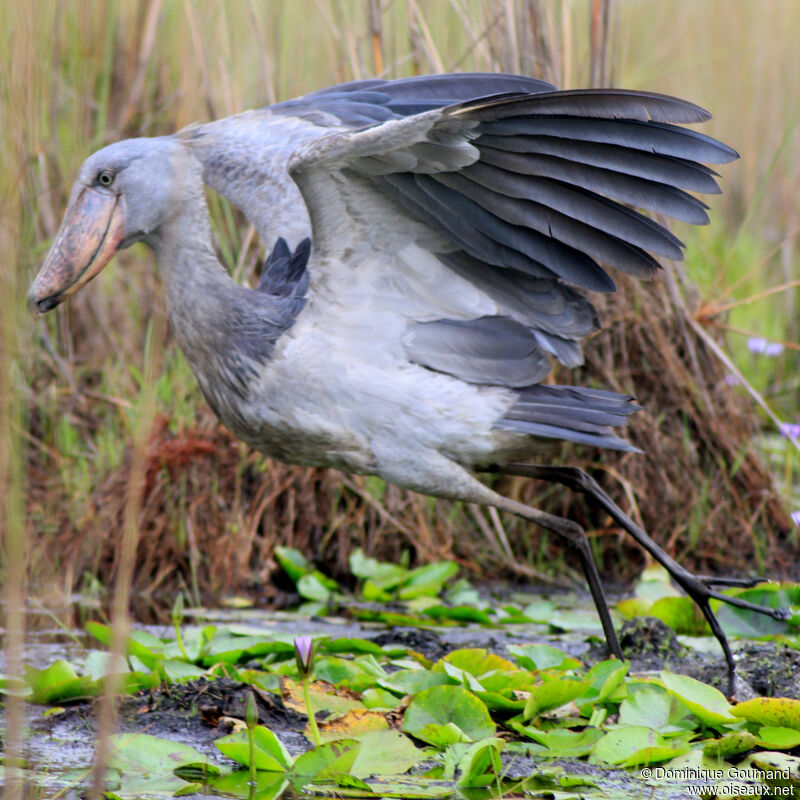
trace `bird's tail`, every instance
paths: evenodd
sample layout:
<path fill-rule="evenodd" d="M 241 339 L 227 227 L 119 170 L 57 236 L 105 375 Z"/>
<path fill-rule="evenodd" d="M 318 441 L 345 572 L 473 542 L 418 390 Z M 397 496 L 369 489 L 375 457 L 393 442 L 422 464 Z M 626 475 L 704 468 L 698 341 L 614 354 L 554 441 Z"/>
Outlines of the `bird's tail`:
<path fill-rule="evenodd" d="M 613 428 L 625 425 L 629 416 L 640 408 L 631 396 L 609 391 L 583 387 L 535 384 L 518 390 L 518 400 L 496 424 L 497 427 L 543 438 L 561 439 L 594 446 L 627 451 L 640 452 L 637 448 L 614 432 Z"/>

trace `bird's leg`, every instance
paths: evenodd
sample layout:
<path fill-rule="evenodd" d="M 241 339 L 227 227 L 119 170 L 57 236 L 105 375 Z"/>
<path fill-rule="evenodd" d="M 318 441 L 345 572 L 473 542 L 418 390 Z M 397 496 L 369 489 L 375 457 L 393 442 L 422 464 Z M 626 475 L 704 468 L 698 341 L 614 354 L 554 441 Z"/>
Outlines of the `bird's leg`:
<path fill-rule="evenodd" d="M 591 476 L 580 468 L 539 465 L 513 464 L 495 468 L 490 471 L 539 479 L 559 483 L 585 495 L 595 501 L 657 561 L 665 567 L 675 581 L 698 606 L 708 622 L 713 634 L 722 647 L 729 673 L 729 686 L 731 695 L 735 689 L 735 664 L 725 635 L 710 606 L 710 599 L 716 599 L 734 606 L 754 611 L 779 620 L 787 620 L 789 613 L 787 609 L 774 609 L 754 604 L 736 597 L 721 594 L 713 590 L 712 586 L 753 586 L 758 579 L 715 578 L 707 576 L 696 576 L 686 570 L 664 551 L 616 505 Z"/>
<path fill-rule="evenodd" d="M 623 660 L 622 650 L 611 617 L 608 605 L 585 531 L 575 522 L 549 514 L 495 494 L 495 499 L 490 503 L 501 510 L 508 511 L 527 520 L 531 521 L 557 534 L 577 556 L 587 581 L 605 636 L 609 652 L 618 659 Z"/>

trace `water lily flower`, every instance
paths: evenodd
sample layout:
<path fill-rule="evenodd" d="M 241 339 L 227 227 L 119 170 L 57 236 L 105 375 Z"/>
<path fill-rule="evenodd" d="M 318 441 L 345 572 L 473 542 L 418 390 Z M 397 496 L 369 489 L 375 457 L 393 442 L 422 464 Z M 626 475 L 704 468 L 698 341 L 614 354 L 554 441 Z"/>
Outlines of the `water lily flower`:
<path fill-rule="evenodd" d="M 799 528 L 800 528 L 800 510 L 791 513 L 791 518 L 795 525 Z"/>
<path fill-rule="evenodd" d="M 781 423 L 779 427 L 781 436 L 793 440 L 800 438 L 800 423 Z"/>
<path fill-rule="evenodd" d="M 313 669 L 314 661 L 314 649 L 313 638 L 309 636 L 294 637 L 294 643 L 296 663 L 299 671 L 302 676 L 308 676 Z"/>
<path fill-rule="evenodd" d="M 755 354 L 762 354 L 768 357 L 775 357 L 781 354 L 784 349 L 784 345 L 778 342 L 771 342 L 764 338 L 760 337 L 748 338 L 748 349 Z"/>

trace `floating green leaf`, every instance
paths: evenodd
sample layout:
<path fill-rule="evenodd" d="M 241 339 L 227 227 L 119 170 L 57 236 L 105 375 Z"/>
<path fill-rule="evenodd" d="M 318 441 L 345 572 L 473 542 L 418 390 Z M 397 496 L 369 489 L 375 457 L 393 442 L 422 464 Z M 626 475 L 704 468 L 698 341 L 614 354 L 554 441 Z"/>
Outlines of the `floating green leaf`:
<path fill-rule="evenodd" d="M 598 741 L 590 758 L 590 762 L 625 766 L 629 767 L 664 762 L 688 752 L 690 746 L 683 740 L 668 740 L 649 728 L 641 726 L 626 726 L 607 733 Z"/>
<path fill-rule="evenodd" d="M 79 676 L 72 665 L 62 658 L 43 670 L 32 667 L 25 667 L 25 679 L 31 691 L 28 698 L 31 702 L 44 704 L 58 702 L 64 702 L 81 698 L 86 698 L 99 694 L 100 685 L 87 676 Z"/>
<path fill-rule="evenodd" d="M 317 796 L 329 796 L 339 798 L 398 798 L 402 800 L 435 800 L 453 797 L 453 784 L 449 781 L 435 780 L 419 776 L 414 776 L 406 778 L 398 777 L 384 779 L 376 778 L 364 781 L 370 789 L 366 790 L 355 787 L 350 788 L 334 783 L 325 786 L 315 785 L 305 787 L 304 792 Z"/>
<path fill-rule="evenodd" d="M 661 680 L 669 692 L 675 695 L 697 716 L 703 721 L 713 726 L 736 723 L 736 719 L 731 715 L 732 707 L 719 690 L 690 677 L 673 673 L 661 671 Z"/>
<path fill-rule="evenodd" d="M 502 770 L 501 752 L 504 744 L 502 739 L 493 737 L 468 745 L 458 764 L 458 768 L 461 774 L 457 782 L 457 786 L 468 787 L 484 787 L 495 781 Z"/>
<path fill-rule="evenodd" d="M 752 749 L 757 745 L 758 741 L 757 737 L 749 731 L 734 731 L 728 733 L 717 739 L 710 740 L 706 742 L 703 748 L 703 754 L 708 757 L 713 758 L 729 758 L 740 754 Z"/>
<path fill-rule="evenodd" d="M 292 773 L 305 781 L 315 781 L 330 780 L 334 775 L 345 774 L 350 772 L 361 747 L 361 743 L 353 739 L 345 739 L 326 743 L 314 748 L 299 756 L 294 763 Z"/>
<path fill-rule="evenodd" d="M 353 575 L 364 580 L 369 580 L 376 589 L 384 592 L 395 588 L 408 578 L 410 571 L 399 565 L 386 562 L 381 562 L 374 558 L 365 556 L 362 550 L 358 547 L 350 556 L 349 561 L 350 569 Z"/>
<path fill-rule="evenodd" d="M 633 693 L 622 702 L 619 711 L 619 725 L 644 726 L 657 731 L 663 735 L 678 734 L 695 729 L 695 725 L 687 708 L 678 698 L 657 686 Z"/>
<path fill-rule="evenodd" d="M 253 762 L 257 770 L 276 772 L 285 772 L 291 768 L 293 761 L 288 752 L 276 735 L 270 730 L 262 726 L 256 726 L 253 730 L 254 747 L 253 752 Z M 242 731 L 219 739 L 215 741 L 216 747 L 225 755 L 248 768 L 251 764 L 250 749 L 247 732 Z"/>
<path fill-rule="evenodd" d="M 590 686 L 576 701 L 582 716 L 589 716 L 595 706 L 604 702 L 623 684 L 630 666 L 628 662 L 621 662 L 614 659 L 610 659 L 597 664 L 587 673 L 586 678 L 591 680 Z"/>
<path fill-rule="evenodd" d="M 174 774 L 175 769 L 188 764 L 192 765 L 195 771 L 208 763 L 201 753 L 189 746 L 146 734 L 114 734 L 110 739 L 112 749 L 107 767 L 119 771 L 121 782 L 113 791 L 120 798 L 138 798 L 144 796 L 170 796 L 186 787 L 186 783 Z M 211 776 L 217 768 L 213 765 L 208 764 L 208 772 Z"/>
<path fill-rule="evenodd" d="M 454 651 L 445 656 L 434 665 L 431 671 L 438 672 L 444 670 L 446 663 L 451 665 L 478 678 L 488 673 L 497 671 L 506 672 L 516 671 L 515 665 L 509 661 L 484 649 L 474 648 L 476 649 L 462 649 Z"/>
<path fill-rule="evenodd" d="M 768 726 L 783 727 L 800 730 L 800 700 L 780 697 L 774 698 L 759 697 L 734 705 L 731 713 L 736 717 Z"/>
<path fill-rule="evenodd" d="M 319 572 L 315 571 L 304 575 L 297 581 L 297 589 L 299 594 L 304 598 L 308 600 L 323 602 L 327 602 L 333 598 L 339 587 L 336 582 Z"/>
<path fill-rule="evenodd" d="M 314 570 L 312 566 L 301 552 L 293 548 L 280 546 L 276 546 L 273 551 L 275 558 L 290 578 L 295 584 L 306 574 Z"/>
<path fill-rule="evenodd" d="M 356 737 L 362 744 L 351 770 L 353 775 L 363 777 L 374 775 L 395 775 L 404 773 L 424 758 L 424 753 L 413 745 L 410 739 L 396 730 L 367 731 Z"/>
<path fill-rule="evenodd" d="M 512 645 L 508 647 L 509 652 L 515 656 L 518 663 L 522 668 L 530 670 L 544 670 L 548 669 L 565 670 L 575 669 L 581 666 L 581 662 L 569 656 L 562 651 L 549 645 L 538 644 L 530 645 Z"/>
<path fill-rule="evenodd" d="M 425 609 L 424 613 L 432 618 L 436 620 L 452 620 L 462 622 L 476 622 L 482 624 L 487 624 L 491 621 L 491 617 L 487 611 L 468 605 L 449 606 L 443 605 L 435 605 Z"/>
<path fill-rule="evenodd" d="M 523 715 L 526 721 L 538 716 L 546 712 L 562 706 L 574 700 L 584 694 L 591 684 L 591 679 L 586 678 L 582 680 L 563 677 L 545 681 L 541 684 L 530 688 Z"/>
<path fill-rule="evenodd" d="M 403 730 L 426 741 L 430 741 L 429 734 L 424 730 L 428 725 L 445 726 L 453 726 L 469 740 L 475 741 L 493 736 L 496 728 L 484 703 L 478 698 L 460 686 L 435 686 L 418 693 L 409 705 L 404 718 Z"/>
<path fill-rule="evenodd" d="M 710 631 L 708 624 L 697 606 L 690 598 L 682 596 L 678 597 L 663 597 L 654 602 L 646 614 L 662 621 L 677 633 L 693 636 L 707 635 Z"/>
<path fill-rule="evenodd" d="M 589 755 L 593 750 L 595 745 L 604 735 L 603 731 L 596 728 L 585 728 L 579 732 L 566 729 L 554 729 L 547 731 L 543 731 L 530 727 L 525 727 L 524 732 L 532 739 L 547 748 L 546 756 L 553 758 L 579 758 Z"/>
<path fill-rule="evenodd" d="M 751 765 L 764 772 L 761 777 L 764 783 L 793 789 L 800 786 L 800 757 L 788 755 L 783 753 L 769 751 L 752 753 L 740 766 L 744 768 Z M 782 796 L 792 796 L 796 792 L 784 792 Z"/>
<path fill-rule="evenodd" d="M 760 728 L 758 735 L 758 744 L 767 750 L 774 749 L 782 750 L 800 747 L 800 730 L 784 727 L 765 726 Z"/>
<path fill-rule="evenodd" d="M 399 695 L 413 695 L 431 687 L 440 685 L 455 684 L 456 680 L 443 672 L 434 672 L 422 669 L 415 669 L 411 670 L 402 670 L 392 673 L 377 681 L 378 685 Z"/>

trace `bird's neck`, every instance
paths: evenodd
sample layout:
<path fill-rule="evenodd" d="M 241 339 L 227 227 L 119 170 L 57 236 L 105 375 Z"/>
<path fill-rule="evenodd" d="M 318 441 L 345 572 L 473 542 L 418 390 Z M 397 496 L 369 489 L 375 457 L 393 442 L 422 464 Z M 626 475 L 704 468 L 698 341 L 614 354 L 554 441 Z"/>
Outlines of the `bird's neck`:
<path fill-rule="evenodd" d="M 197 322 L 209 321 L 215 314 L 223 311 L 216 300 L 236 289 L 237 285 L 219 262 L 211 237 L 211 227 L 208 220 L 208 210 L 202 188 L 198 187 L 191 192 L 192 196 L 182 198 L 175 212 L 148 241 L 155 252 L 161 274 L 169 316 L 185 317 L 189 325 L 195 317 Z"/>

